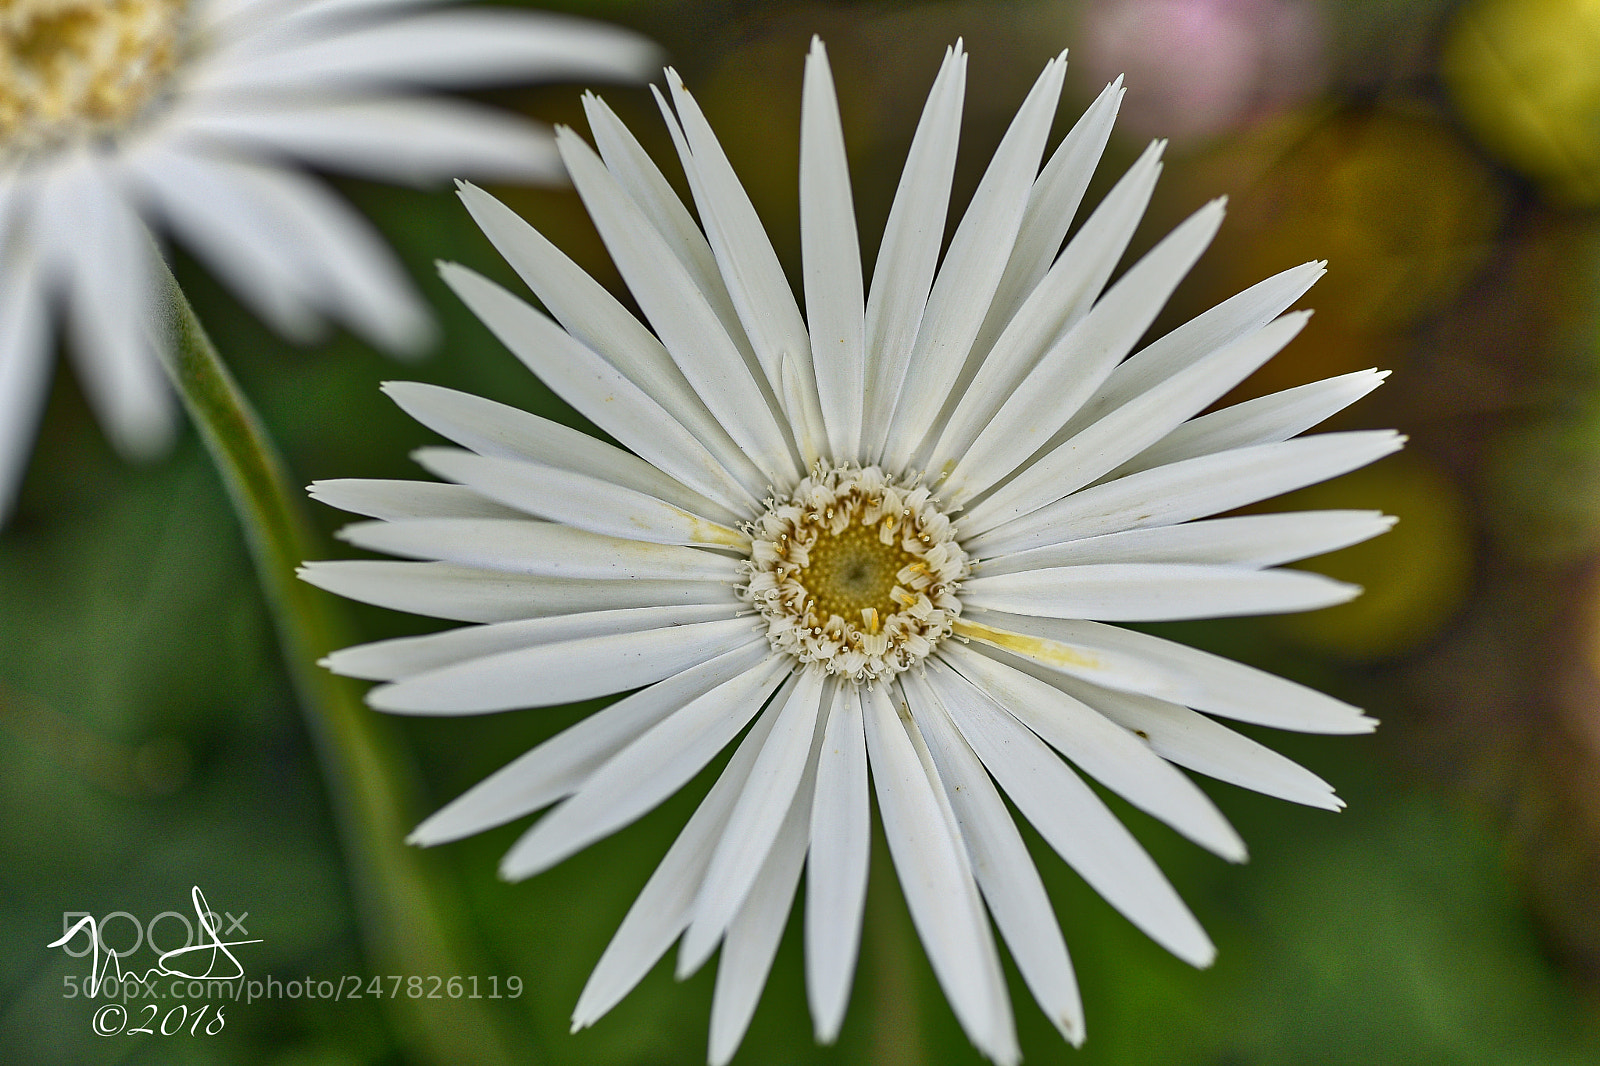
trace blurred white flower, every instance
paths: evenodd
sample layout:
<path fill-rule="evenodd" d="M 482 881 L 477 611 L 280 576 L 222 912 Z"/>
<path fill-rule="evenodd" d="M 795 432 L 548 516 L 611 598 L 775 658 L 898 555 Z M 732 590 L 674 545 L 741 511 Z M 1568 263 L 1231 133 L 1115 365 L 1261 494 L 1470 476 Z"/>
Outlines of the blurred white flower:
<path fill-rule="evenodd" d="M 502 873 L 527 878 L 641 816 L 743 735 L 731 760 L 630 911 L 576 1004 L 574 1026 L 593 1024 L 678 940 L 680 976 L 721 948 L 711 1019 L 710 1061 L 725 1063 L 742 1039 L 806 868 L 806 980 L 818 1039 L 838 1035 L 856 963 L 868 864 L 869 776 L 912 918 L 953 1009 L 976 1046 L 1002 1064 L 1019 1056 L 990 917 L 1048 1017 L 1073 1044 L 1085 1036 L 1078 988 L 1052 908 L 1002 793 L 1109 903 L 1183 960 L 1206 966 L 1214 947 L 1150 858 L 1071 765 L 1229 861 L 1246 857 L 1240 837 L 1178 766 L 1325 810 L 1342 806 L 1318 777 L 1216 721 L 1217 716 L 1305 732 L 1362 733 L 1374 726 L 1358 709 L 1288 681 L 1152 636 L 1104 623 L 1306 610 L 1347 600 L 1357 589 L 1282 564 L 1369 538 L 1391 524 L 1378 512 L 1334 511 L 1207 518 L 1364 465 L 1400 447 L 1392 431 L 1298 436 L 1380 384 L 1368 370 L 1200 414 L 1296 335 L 1308 315 L 1285 312 L 1324 271 L 1311 262 L 1264 281 L 1129 355 L 1221 223 L 1221 203 L 1207 204 L 1108 287 L 1161 170 L 1156 143 L 1061 247 L 1108 137 L 1122 92 L 1110 85 L 1041 168 L 1066 63 L 1052 60 L 1019 110 L 940 261 L 967 67 L 959 45 L 947 54 L 916 132 L 869 288 L 864 282 L 834 86 L 819 42 L 806 66 L 799 170 L 805 318 L 753 209 L 697 104 L 669 70 L 672 106 L 661 100 L 704 231 L 633 137 L 598 98 L 585 99 L 599 154 L 569 130 L 557 131 L 564 162 L 652 331 L 506 206 L 470 185 L 461 196 L 486 233 L 554 318 L 460 265 L 442 268 L 458 295 L 547 385 L 629 450 L 485 399 L 418 383 L 385 387 L 406 411 L 463 448 L 423 448 L 418 462 L 454 484 L 353 480 L 316 483 L 315 498 L 373 519 L 342 531 L 352 544 L 417 560 L 310 562 L 305 579 L 361 601 L 480 625 L 346 649 L 326 661 L 338 673 L 386 682 L 368 695 L 372 707 L 401 714 L 460 715 L 557 704 L 638 690 L 517 759 L 419 826 L 414 842 L 453 841 L 562 801 L 506 854 Z"/>
<path fill-rule="evenodd" d="M 293 162 L 389 180 L 427 182 L 469 173 L 493 179 L 562 181 L 550 132 L 514 115 L 416 90 L 525 80 L 641 79 L 656 61 L 656 48 L 635 34 L 601 24 L 504 8 L 439 11 L 431 0 L 8 0 L 0 10 L 0 518 L 7 511 L 20 480 L 49 378 L 56 304 L 62 305 L 80 382 L 115 445 L 133 457 L 159 452 L 172 435 L 172 402 L 152 347 L 162 341 L 144 218 L 171 230 L 268 321 L 292 339 L 313 337 L 328 315 L 392 352 L 414 352 L 430 340 L 432 322 L 393 256 L 370 225 Z"/>

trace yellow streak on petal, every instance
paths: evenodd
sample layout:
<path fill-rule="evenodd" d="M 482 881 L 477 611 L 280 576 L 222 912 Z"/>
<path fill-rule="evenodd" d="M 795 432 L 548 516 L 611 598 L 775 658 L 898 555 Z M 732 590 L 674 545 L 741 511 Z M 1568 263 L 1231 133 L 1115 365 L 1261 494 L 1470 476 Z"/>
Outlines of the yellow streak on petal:
<path fill-rule="evenodd" d="M 953 631 L 956 635 L 965 637 L 1024 656 L 1049 666 L 1089 669 L 1105 669 L 1105 663 L 1093 655 L 1072 646 L 1044 638 L 1029 636 L 998 629 L 967 619 L 956 619 Z"/>

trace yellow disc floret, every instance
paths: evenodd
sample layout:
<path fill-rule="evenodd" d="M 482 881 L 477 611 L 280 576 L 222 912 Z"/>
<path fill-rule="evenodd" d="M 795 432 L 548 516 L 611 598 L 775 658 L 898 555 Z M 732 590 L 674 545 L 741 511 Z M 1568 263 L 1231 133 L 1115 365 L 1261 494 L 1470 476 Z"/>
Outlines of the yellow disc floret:
<path fill-rule="evenodd" d="M 947 516 L 940 511 L 926 488 L 902 485 L 879 469 L 820 465 L 785 501 L 770 501 L 767 511 L 751 526 L 751 558 L 745 567 L 750 579 L 740 592 L 764 615 L 772 646 L 845 679 L 864 684 L 895 675 L 920 662 L 950 631 L 961 610 L 956 591 L 971 568 Z"/>
<path fill-rule="evenodd" d="M 181 57 L 185 0 L 5 0 L 0 6 L 0 154 L 25 153 L 78 138 L 113 133 L 132 123 L 162 93 Z"/>

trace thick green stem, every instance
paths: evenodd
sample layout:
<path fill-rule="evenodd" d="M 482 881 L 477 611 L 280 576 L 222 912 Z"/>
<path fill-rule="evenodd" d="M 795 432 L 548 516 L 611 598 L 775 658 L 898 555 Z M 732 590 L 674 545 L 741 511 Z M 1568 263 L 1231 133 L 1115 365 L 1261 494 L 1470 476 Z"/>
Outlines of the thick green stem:
<path fill-rule="evenodd" d="M 314 539 L 267 434 L 217 353 L 177 282 L 166 272 L 172 345 L 164 354 L 169 374 L 216 464 L 241 523 L 318 756 L 337 822 L 369 961 L 375 974 L 445 978 L 487 973 L 460 945 L 455 927 L 463 923 L 464 909 L 434 864 L 402 841 L 417 813 L 415 780 L 404 746 L 390 722 L 364 707 L 354 684 L 315 665 L 324 654 L 350 642 L 330 596 L 295 578 L 296 566 L 313 554 Z M 494 1011 L 471 999 L 412 999 L 402 990 L 399 997 L 386 1000 L 412 1058 L 440 1064 L 513 1062 L 511 1046 Z"/>

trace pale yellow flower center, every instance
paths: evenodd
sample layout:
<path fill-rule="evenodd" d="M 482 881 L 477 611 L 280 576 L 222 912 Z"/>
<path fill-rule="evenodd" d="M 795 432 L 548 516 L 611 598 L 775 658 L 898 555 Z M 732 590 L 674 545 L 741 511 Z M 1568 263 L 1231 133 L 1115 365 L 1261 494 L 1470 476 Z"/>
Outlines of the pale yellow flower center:
<path fill-rule="evenodd" d="M 25 152 L 80 137 L 112 133 L 129 125 L 160 95 L 182 55 L 185 0 L 0 0 L 0 152 Z"/>
<path fill-rule="evenodd" d="M 749 580 L 740 591 L 766 620 L 769 639 L 775 648 L 851 682 L 871 684 L 917 665 L 950 631 L 962 608 L 956 593 L 971 567 L 949 521 L 925 488 L 905 485 L 877 468 L 819 466 L 786 500 L 774 500 L 751 527 L 751 557 L 745 568 Z"/>

